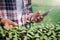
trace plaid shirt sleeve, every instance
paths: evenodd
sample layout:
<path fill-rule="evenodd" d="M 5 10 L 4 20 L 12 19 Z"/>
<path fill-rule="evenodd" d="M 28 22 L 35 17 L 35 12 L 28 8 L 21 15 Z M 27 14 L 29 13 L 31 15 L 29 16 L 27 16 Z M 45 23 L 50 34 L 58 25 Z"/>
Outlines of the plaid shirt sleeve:
<path fill-rule="evenodd" d="M 16 4 L 16 0 L 0 0 L 0 18 L 6 18 L 16 22 L 18 21 L 17 16 Z"/>
<path fill-rule="evenodd" d="M 23 0 L 23 15 L 25 13 L 30 14 L 28 13 L 32 13 L 32 11 L 31 0 Z"/>
<path fill-rule="evenodd" d="M 16 6 L 16 0 L 0 0 L 0 18 L 6 18 L 18 23 L 18 14 Z M 23 9 L 23 12 L 22 15 L 25 11 L 25 13 L 29 13 L 32 12 L 31 1 L 32 0 L 22 0 L 23 7 L 22 5 Z"/>

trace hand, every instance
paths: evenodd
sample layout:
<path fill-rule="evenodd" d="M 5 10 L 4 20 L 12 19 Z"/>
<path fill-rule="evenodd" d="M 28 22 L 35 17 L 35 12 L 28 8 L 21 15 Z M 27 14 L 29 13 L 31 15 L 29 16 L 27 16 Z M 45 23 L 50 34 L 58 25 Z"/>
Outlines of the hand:
<path fill-rule="evenodd" d="M 1 23 L 4 27 L 4 28 L 8 30 L 14 26 L 17 26 L 18 24 L 8 19 L 3 19 L 2 18 Z"/>
<path fill-rule="evenodd" d="M 41 11 L 37 11 L 37 12 L 29 14 L 30 20 L 33 22 L 39 22 L 43 21 L 43 17 L 44 18 L 41 14 Z"/>
<path fill-rule="evenodd" d="M 31 13 L 28 15 L 25 14 L 22 16 L 22 22 L 23 22 L 23 24 L 26 24 L 28 20 L 32 22 L 40 22 L 43 21 L 43 19 L 44 17 L 41 15 L 41 11 L 38 11 L 34 13 Z M 29 19 L 27 20 L 27 19 Z"/>

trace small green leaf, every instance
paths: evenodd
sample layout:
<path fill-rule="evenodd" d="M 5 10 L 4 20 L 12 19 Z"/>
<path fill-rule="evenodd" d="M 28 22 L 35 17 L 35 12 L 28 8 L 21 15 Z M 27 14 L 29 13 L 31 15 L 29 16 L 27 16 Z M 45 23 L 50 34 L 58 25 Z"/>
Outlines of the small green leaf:
<path fill-rule="evenodd" d="M 26 36 L 25 35 L 24 40 L 28 40 L 28 37 Z"/>
<path fill-rule="evenodd" d="M 38 32 L 36 35 L 35 33 L 35 37 L 39 37 L 39 36 Z"/>
<path fill-rule="evenodd" d="M 27 34 L 27 36 L 32 38 L 33 37 L 29 34 Z"/>
<path fill-rule="evenodd" d="M 10 38 L 6 38 L 6 40 L 10 40 Z"/>
<path fill-rule="evenodd" d="M 38 38 L 36 38 L 36 40 L 41 40 Z"/>
<path fill-rule="evenodd" d="M 12 38 L 12 32 L 9 32 L 9 38 Z"/>
<path fill-rule="evenodd" d="M 34 35 L 34 33 L 32 32 L 29 33 L 32 35 Z"/>

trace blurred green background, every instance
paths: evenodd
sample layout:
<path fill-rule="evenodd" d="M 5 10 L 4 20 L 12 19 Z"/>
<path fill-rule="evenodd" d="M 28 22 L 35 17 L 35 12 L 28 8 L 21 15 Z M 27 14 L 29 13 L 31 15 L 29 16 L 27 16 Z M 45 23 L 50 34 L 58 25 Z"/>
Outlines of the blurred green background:
<path fill-rule="evenodd" d="M 60 0 L 32 0 L 32 6 L 33 12 L 35 12 L 39 10 L 43 11 L 42 12 L 42 13 L 52 8 L 54 8 L 44 19 L 41 23 L 46 23 L 44 24 L 48 23 L 52 23 L 55 24 L 60 23 Z"/>

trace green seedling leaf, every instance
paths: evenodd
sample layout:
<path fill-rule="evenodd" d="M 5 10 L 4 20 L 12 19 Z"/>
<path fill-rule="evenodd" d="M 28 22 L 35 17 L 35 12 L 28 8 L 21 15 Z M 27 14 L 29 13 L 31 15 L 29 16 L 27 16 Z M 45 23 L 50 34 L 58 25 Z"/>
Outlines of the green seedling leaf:
<path fill-rule="evenodd" d="M 32 38 L 33 37 L 29 34 L 27 34 L 27 36 Z"/>
<path fill-rule="evenodd" d="M 39 34 L 37 33 L 36 35 L 35 33 L 35 37 L 39 38 Z"/>

